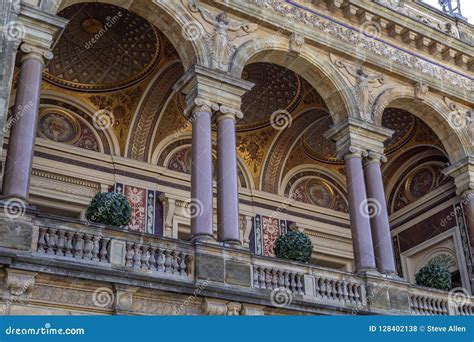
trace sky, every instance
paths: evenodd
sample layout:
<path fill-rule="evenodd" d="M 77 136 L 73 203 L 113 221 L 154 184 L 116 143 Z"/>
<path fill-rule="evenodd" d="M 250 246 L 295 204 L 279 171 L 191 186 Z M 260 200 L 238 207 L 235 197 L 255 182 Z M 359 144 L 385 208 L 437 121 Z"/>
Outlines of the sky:
<path fill-rule="evenodd" d="M 467 18 L 470 24 L 474 24 L 474 1 L 472 0 L 462 0 L 460 1 L 461 5 L 461 12 L 463 16 Z M 421 0 L 424 2 L 432 6 L 440 9 L 441 8 L 438 4 L 438 0 Z"/>

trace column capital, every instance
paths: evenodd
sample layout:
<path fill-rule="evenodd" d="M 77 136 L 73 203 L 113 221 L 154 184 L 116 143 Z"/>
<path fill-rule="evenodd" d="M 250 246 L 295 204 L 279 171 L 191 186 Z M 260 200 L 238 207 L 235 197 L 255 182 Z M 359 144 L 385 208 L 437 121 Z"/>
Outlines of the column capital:
<path fill-rule="evenodd" d="M 382 153 L 377 152 L 373 151 L 368 151 L 368 157 L 365 162 L 368 163 L 383 163 L 387 162 L 387 157 Z"/>
<path fill-rule="evenodd" d="M 175 85 L 173 90 L 183 93 L 186 97 L 186 108 L 185 112 L 190 112 L 196 105 L 196 100 L 203 103 L 207 103 L 212 113 L 219 112 L 220 114 L 231 115 L 238 118 L 242 116 L 240 108 L 242 95 L 251 89 L 254 84 L 245 80 L 231 76 L 229 74 L 207 68 L 197 65 L 192 65 Z"/>
<path fill-rule="evenodd" d="M 39 60 L 43 65 L 44 65 L 47 60 L 51 60 L 53 58 L 53 54 L 49 49 L 39 46 L 32 45 L 27 43 L 22 43 L 20 47 L 20 51 L 22 52 L 21 59 L 22 62 L 27 59 L 31 59 L 31 58 Z"/>
<path fill-rule="evenodd" d="M 48 13 L 37 7 L 22 3 L 20 12 L 18 18 L 17 28 L 21 42 L 25 45 L 34 47 L 35 51 L 40 50 L 49 51 L 64 29 L 69 21 L 70 20 Z M 44 56 L 44 52 L 39 54 Z"/>
<path fill-rule="evenodd" d="M 368 123 L 362 120 L 350 117 L 336 125 L 325 132 L 324 136 L 328 139 L 335 141 L 336 145 L 337 156 L 341 159 L 348 154 L 353 154 L 353 151 L 366 151 L 361 153 L 357 152 L 363 157 L 367 156 L 369 152 L 383 155 L 384 149 L 384 142 L 393 135 L 394 131 L 383 127 Z"/>
<path fill-rule="evenodd" d="M 462 195 L 466 193 L 470 193 L 474 192 L 474 157 L 469 156 L 463 159 L 452 163 L 446 168 L 441 172 L 444 174 L 453 178 L 456 186 L 456 195 Z"/>

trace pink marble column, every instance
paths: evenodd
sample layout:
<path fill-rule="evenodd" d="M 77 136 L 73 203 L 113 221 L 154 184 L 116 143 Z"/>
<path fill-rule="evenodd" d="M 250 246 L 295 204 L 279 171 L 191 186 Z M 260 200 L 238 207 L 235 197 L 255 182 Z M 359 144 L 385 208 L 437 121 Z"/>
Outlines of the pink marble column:
<path fill-rule="evenodd" d="M 217 220 L 218 236 L 219 240 L 227 244 L 240 244 L 239 223 L 238 200 L 237 165 L 235 127 L 235 114 L 229 114 L 219 113 L 217 119 L 217 147 L 218 153 L 217 176 Z"/>
<path fill-rule="evenodd" d="M 193 240 L 204 240 L 213 239 L 213 227 L 212 223 L 213 211 L 213 195 L 212 172 L 212 153 L 211 130 L 211 108 L 207 105 L 202 105 L 194 108 L 192 119 L 192 165 L 191 188 L 191 205 L 195 207 L 192 211 L 191 220 L 191 232 Z"/>
<path fill-rule="evenodd" d="M 367 199 L 362 162 L 361 152 L 356 152 L 345 155 L 345 161 L 346 173 L 351 225 L 352 233 L 352 239 L 354 252 L 356 272 L 360 272 L 372 270 L 376 268 L 369 216 L 365 213 L 364 209 L 367 204 Z"/>
<path fill-rule="evenodd" d="M 381 155 L 375 155 L 369 152 L 369 158 L 367 158 L 364 169 L 368 202 L 373 210 L 369 213 L 371 224 L 371 228 L 377 268 L 379 272 L 387 274 L 395 274 L 395 266 L 392 242 L 389 223 L 382 176 L 381 169 L 381 160 L 386 158 Z"/>
<path fill-rule="evenodd" d="M 24 44 L 20 47 L 23 54 L 21 58 L 21 63 L 13 114 L 11 118 L 11 126 L 5 168 L 3 183 L 3 197 L 16 197 L 27 200 L 29 196 L 30 177 L 31 173 L 38 116 L 42 73 L 44 68 L 44 59 L 50 59 L 53 55 L 48 51 L 42 51 Z"/>

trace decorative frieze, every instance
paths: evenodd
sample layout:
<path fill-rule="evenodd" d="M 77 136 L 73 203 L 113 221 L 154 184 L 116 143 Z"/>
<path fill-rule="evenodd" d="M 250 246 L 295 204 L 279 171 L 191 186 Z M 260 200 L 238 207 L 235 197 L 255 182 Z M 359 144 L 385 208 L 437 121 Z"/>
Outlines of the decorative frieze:
<path fill-rule="evenodd" d="M 409 68 L 441 81 L 451 84 L 452 86 L 471 91 L 473 87 L 472 80 L 465 76 L 445 68 L 441 66 L 392 46 L 378 39 L 362 34 L 356 30 L 319 16 L 314 13 L 291 4 L 287 2 L 253 0 L 256 5 L 266 10 L 272 10 L 290 21 L 295 21 L 303 25 L 313 27 L 323 34 L 328 34 L 351 46 L 356 46 L 362 50 L 371 52 L 376 55 L 383 57 L 395 63 L 404 68 Z"/>

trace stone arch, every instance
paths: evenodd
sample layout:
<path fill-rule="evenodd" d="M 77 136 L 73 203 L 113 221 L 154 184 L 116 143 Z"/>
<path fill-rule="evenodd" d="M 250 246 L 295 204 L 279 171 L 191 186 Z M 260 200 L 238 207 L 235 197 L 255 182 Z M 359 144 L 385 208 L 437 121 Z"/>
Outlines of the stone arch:
<path fill-rule="evenodd" d="M 241 77 L 244 68 L 247 64 L 257 62 L 265 62 L 277 64 L 289 69 L 301 76 L 319 93 L 330 111 L 331 116 L 335 124 L 350 116 L 358 117 L 358 107 L 353 95 L 350 90 L 350 85 L 348 85 L 328 59 L 320 54 L 312 47 L 306 44 L 301 47 L 301 51 L 297 54 L 289 50 L 289 38 L 271 36 L 270 37 L 257 38 L 246 42 L 240 46 L 234 55 L 231 63 L 230 72 L 234 77 Z"/>
<path fill-rule="evenodd" d="M 431 94 L 427 94 L 423 99 L 416 98 L 414 92 L 414 87 L 399 86 L 388 89 L 378 96 L 373 108 L 373 116 L 376 124 L 381 126 L 383 113 L 386 108 L 390 107 L 402 109 L 412 114 L 420 119 L 433 130 L 437 137 L 441 142 L 447 153 L 451 162 L 463 159 L 470 153 L 471 144 L 468 133 L 465 129 L 454 129 L 450 124 L 451 117 L 449 108 L 437 97 Z"/>
<path fill-rule="evenodd" d="M 73 113 L 86 122 L 88 127 L 95 127 L 94 122 L 94 117 L 96 110 L 78 99 L 77 97 L 73 97 L 66 94 L 57 92 L 52 90 L 42 90 L 40 101 L 41 105 L 46 105 L 67 110 Z M 94 129 L 93 133 L 98 139 L 102 145 L 103 153 L 118 156 L 120 156 L 120 146 L 117 138 L 111 126 L 104 129 Z"/>
<path fill-rule="evenodd" d="M 107 3 L 124 8 L 141 16 L 147 20 L 165 35 L 175 48 L 185 68 L 189 68 L 192 64 L 196 63 L 200 65 L 210 65 L 209 57 L 205 47 L 199 40 L 190 40 L 184 39 L 182 35 L 183 29 L 189 22 L 193 22 L 194 18 L 180 5 L 180 1 L 165 1 L 134 0 L 118 3 L 112 0 L 99 0 L 95 2 Z M 59 0 L 51 10 L 57 13 L 69 6 L 80 3 L 90 2 L 86 0 Z"/>

